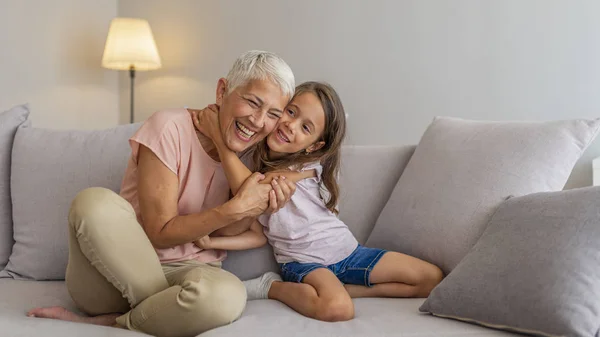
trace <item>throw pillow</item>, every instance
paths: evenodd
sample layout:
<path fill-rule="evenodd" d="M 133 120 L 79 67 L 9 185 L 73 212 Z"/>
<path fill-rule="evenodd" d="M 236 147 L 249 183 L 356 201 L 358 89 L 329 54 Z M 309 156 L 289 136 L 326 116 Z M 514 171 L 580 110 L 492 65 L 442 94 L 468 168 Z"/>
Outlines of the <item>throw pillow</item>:
<path fill-rule="evenodd" d="M 518 196 L 538 192 L 562 190 L 576 162 L 599 131 L 600 120 L 576 120 L 545 122 L 489 122 L 437 117 L 428 127 L 380 216 L 366 245 L 402 252 L 425 260 L 437 265 L 447 274 L 452 270 L 473 246 L 482 233 L 491 215 L 501 202 L 511 195 Z"/>
<path fill-rule="evenodd" d="M 12 230 L 13 226 L 12 217 L 12 206 L 10 192 L 11 162 L 11 156 L 14 137 L 19 126 L 25 124 L 29 124 L 28 118 L 29 112 L 27 105 L 21 105 L 0 113 L 0 271 L 4 268 L 7 262 L 13 246 L 13 235 Z"/>
<path fill-rule="evenodd" d="M 548 193 L 540 193 L 511 199 L 503 203 L 491 219 L 485 232 L 470 252 L 446 278 L 433 291 L 420 310 L 439 316 L 475 323 L 494 328 L 545 336 L 576 336 L 589 337 L 598 336 L 600 325 L 600 248 L 600 186 Z"/>
<path fill-rule="evenodd" d="M 135 124 L 115 127 L 111 129 L 95 131 L 67 131 L 32 128 L 19 128 L 15 137 L 12 156 L 12 175 L 11 188 L 13 207 L 13 227 L 15 243 L 8 263 L 4 271 L 0 272 L 0 277 L 12 277 L 17 279 L 56 280 L 64 279 L 68 255 L 68 238 L 67 217 L 71 202 L 78 192 L 88 187 L 96 186 L 108 188 L 118 193 L 130 151 L 128 139 L 140 125 Z"/>

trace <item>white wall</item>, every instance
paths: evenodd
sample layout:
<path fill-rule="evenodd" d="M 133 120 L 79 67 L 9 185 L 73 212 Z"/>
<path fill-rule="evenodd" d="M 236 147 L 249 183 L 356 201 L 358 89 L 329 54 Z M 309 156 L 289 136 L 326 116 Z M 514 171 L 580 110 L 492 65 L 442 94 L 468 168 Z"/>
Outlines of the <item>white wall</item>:
<path fill-rule="evenodd" d="M 118 122 L 118 75 L 115 71 L 106 70 L 101 67 L 102 54 L 110 20 L 117 15 L 117 0 L 55 0 L 49 1 L 37 0 L 0 0 L 0 112 L 18 104 L 29 103 L 34 126 L 60 129 L 79 128 L 91 129 L 115 126 Z"/>
<path fill-rule="evenodd" d="M 213 101 L 216 80 L 225 74 L 236 56 L 249 49 L 263 49 L 280 53 L 294 69 L 298 82 L 309 80 L 328 80 L 338 90 L 350 115 L 348 144 L 397 144 L 416 143 L 434 115 L 444 115 L 486 120 L 544 120 L 600 117 L 600 0 L 582 0 L 288 0 L 182 0 L 172 1 L 150 0 L 0 0 L 0 110 L 24 102 L 31 102 L 34 125 L 55 128 L 99 128 L 127 122 L 129 109 L 129 82 L 126 74 L 100 68 L 100 62 L 110 19 L 117 15 L 146 18 L 150 21 L 163 61 L 164 69 L 138 74 L 136 86 L 136 120 L 142 120 L 158 109 L 185 105 L 199 107 Z M 595 142 L 575 169 L 569 187 L 589 185 L 591 181 L 591 157 L 600 156 L 600 140 Z"/>
<path fill-rule="evenodd" d="M 200 108 L 213 100 L 216 80 L 225 74 L 237 55 L 248 49 L 272 50 L 284 57 L 292 67 L 299 82 L 307 80 L 328 80 L 338 90 L 350 115 L 348 144 L 395 144 L 416 143 L 433 116 L 443 115 L 486 120 L 543 120 L 600 117 L 600 1 L 568 0 L 369 0 L 305 0 L 301 1 L 257 0 L 201 1 L 119 0 L 119 15 L 147 18 L 152 26 L 164 66 L 161 70 L 140 74 L 137 83 L 137 112 L 139 121 L 161 108 L 187 105 Z M 577 166 L 567 187 L 591 185 L 591 157 L 600 156 L 600 140 L 594 144 Z M 127 118 L 129 100 L 127 77 L 121 75 L 121 101 L 122 121 Z"/>

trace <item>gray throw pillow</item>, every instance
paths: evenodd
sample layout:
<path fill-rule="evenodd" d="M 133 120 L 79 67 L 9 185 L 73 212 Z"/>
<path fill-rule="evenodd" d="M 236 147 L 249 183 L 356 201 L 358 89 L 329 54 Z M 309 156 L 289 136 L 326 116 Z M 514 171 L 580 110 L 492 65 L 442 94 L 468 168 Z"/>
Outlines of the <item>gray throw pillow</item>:
<path fill-rule="evenodd" d="M 7 262 L 13 246 L 13 234 L 12 229 L 13 225 L 12 218 L 12 207 L 10 191 L 11 163 L 11 156 L 14 137 L 19 126 L 24 124 L 29 125 L 28 117 L 29 113 L 27 105 L 21 105 L 0 113 L 0 271 L 4 268 Z"/>
<path fill-rule="evenodd" d="M 111 129 L 95 131 L 67 131 L 32 128 L 19 128 L 14 140 L 12 159 L 12 173 L 11 188 L 13 207 L 13 227 L 15 243 L 8 263 L 4 271 L 0 272 L 0 277 L 12 277 L 17 279 L 56 280 L 64 279 L 68 255 L 68 240 L 67 217 L 71 202 L 77 193 L 83 189 L 94 186 L 104 187 L 119 192 L 130 150 L 128 139 L 138 128 L 139 124 L 115 127 Z"/>
<path fill-rule="evenodd" d="M 491 219 L 487 228 L 475 246 L 450 274 L 435 288 L 420 310 L 438 316 L 456 319 L 495 328 L 546 336 L 598 336 L 600 329 L 600 195 L 600 186 L 548 193 L 540 193 L 511 199 L 503 203 Z"/>
<path fill-rule="evenodd" d="M 576 120 L 545 122 L 488 122 L 437 117 L 428 127 L 381 214 L 366 245 L 397 251 L 423 259 L 437 265 L 447 274 L 458 264 L 481 235 L 493 211 L 509 196 L 519 196 L 537 192 L 559 191 L 563 188 L 575 164 L 591 141 L 598 135 L 600 120 Z"/>

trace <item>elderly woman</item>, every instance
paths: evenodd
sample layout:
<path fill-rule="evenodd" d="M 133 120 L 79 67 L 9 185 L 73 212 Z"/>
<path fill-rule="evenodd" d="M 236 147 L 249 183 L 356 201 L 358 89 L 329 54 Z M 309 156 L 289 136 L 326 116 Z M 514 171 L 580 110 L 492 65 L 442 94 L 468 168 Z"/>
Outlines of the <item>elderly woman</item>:
<path fill-rule="evenodd" d="M 51 318 L 105 325 L 116 325 L 158 336 L 192 336 L 236 320 L 242 314 L 246 301 L 246 291 L 241 281 L 232 274 L 221 269 L 220 264 L 225 257 L 225 251 L 201 249 L 192 242 L 211 233 L 234 235 L 248 229 L 252 219 L 266 211 L 276 211 L 286 202 L 294 191 L 295 185 L 289 181 L 276 179 L 270 184 L 260 184 L 261 176 L 257 174 L 248 179 L 234 197 L 229 200 L 229 186 L 213 141 L 195 129 L 187 109 L 171 109 L 157 112 L 150 117 L 130 140 L 132 152 L 124 177 L 120 195 L 104 188 L 89 188 L 79 193 L 72 204 L 69 216 L 70 244 L 66 281 L 69 292 L 77 307 L 92 317 L 81 317 L 60 307 L 38 308 L 29 312 L 30 316 Z M 215 103 L 220 106 L 220 125 L 223 138 L 231 151 L 240 152 L 254 145 L 272 131 L 294 91 L 294 76 L 288 65 L 278 56 L 268 52 L 252 51 L 239 56 L 226 78 L 218 79 Z"/>

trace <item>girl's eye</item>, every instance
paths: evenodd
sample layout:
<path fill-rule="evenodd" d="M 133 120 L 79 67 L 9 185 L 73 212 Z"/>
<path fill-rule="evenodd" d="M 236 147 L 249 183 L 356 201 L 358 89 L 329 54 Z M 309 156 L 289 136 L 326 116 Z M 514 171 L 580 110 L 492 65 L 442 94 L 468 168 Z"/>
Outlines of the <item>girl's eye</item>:
<path fill-rule="evenodd" d="M 305 132 L 310 133 L 310 129 L 307 125 L 303 125 L 303 128 Z"/>
<path fill-rule="evenodd" d="M 288 109 L 287 111 L 290 116 L 294 116 L 295 112 L 291 109 Z"/>

